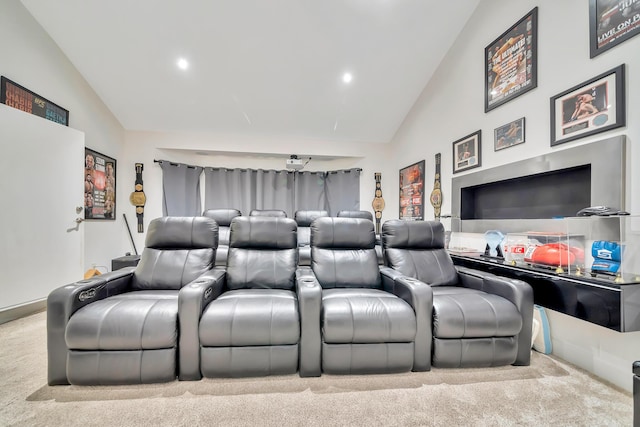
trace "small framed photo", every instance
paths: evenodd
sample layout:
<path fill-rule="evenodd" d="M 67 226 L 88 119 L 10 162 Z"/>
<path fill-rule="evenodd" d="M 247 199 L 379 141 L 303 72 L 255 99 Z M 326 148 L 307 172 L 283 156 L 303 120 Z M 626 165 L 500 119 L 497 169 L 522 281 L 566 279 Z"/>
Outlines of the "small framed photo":
<path fill-rule="evenodd" d="M 497 151 L 517 145 L 525 142 L 525 117 L 523 117 L 499 127 L 494 130 L 494 150 Z"/>
<path fill-rule="evenodd" d="M 457 173 L 469 169 L 475 168 L 481 166 L 481 129 L 475 132 L 458 140 L 453 143 L 453 173 Z"/>
<path fill-rule="evenodd" d="M 590 51 L 590 57 L 593 58 L 598 55 L 639 34 L 640 34 L 640 2 L 624 0 L 589 0 L 589 7 Z"/>
<path fill-rule="evenodd" d="M 537 16 L 538 8 L 536 7 L 507 30 L 485 48 L 485 81 L 484 85 L 485 113 L 537 87 Z"/>
<path fill-rule="evenodd" d="M 424 220 L 424 199 L 425 177 L 425 160 L 423 160 L 403 168 L 399 172 L 399 219 L 408 220 Z"/>
<path fill-rule="evenodd" d="M 620 127 L 625 126 L 626 122 L 625 103 L 625 65 L 623 64 L 617 67 L 569 89 L 550 98 L 551 132 L 551 146 L 557 145 Z"/>

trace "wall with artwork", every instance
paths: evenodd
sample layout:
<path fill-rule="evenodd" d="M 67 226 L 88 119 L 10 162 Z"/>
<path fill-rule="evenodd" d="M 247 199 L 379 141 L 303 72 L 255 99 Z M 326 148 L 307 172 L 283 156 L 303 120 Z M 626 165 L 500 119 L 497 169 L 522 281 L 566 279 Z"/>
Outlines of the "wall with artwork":
<path fill-rule="evenodd" d="M 104 104 L 64 54 L 22 5 L 20 1 L 11 0 L 0 2 L 0 39 L 6 42 L 0 43 L 0 57 L 2 57 L 2 75 L 62 107 L 69 112 L 69 127 L 84 132 L 86 146 L 120 161 L 122 157 L 124 145 L 124 130 Z M 85 239 L 84 272 L 95 264 L 105 265 L 115 255 L 122 255 L 130 247 L 121 215 L 114 221 L 87 221 L 83 224 Z M 56 203 L 56 194 L 38 195 L 42 204 Z M 33 239 L 34 246 L 42 236 L 25 234 L 25 239 Z M 117 199 L 121 200 L 126 197 L 123 186 L 119 186 Z M 21 162 L 13 162 L 12 166 L 18 168 L 25 167 Z M 79 206 L 84 202 L 79 199 Z"/>
<path fill-rule="evenodd" d="M 454 146 L 454 142 L 481 130 L 481 167 L 470 170 L 456 170 L 457 174 L 469 173 L 588 143 L 619 134 L 626 134 L 630 145 L 628 160 L 630 165 L 640 162 L 640 151 L 633 149 L 634 141 L 640 140 L 640 122 L 632 119 L 640 114 L 640 78 L 634 78 L 640 65 L 640 36 L 633 37 L 594 57 L 590 58 L 589 3 L 578 0 L 569 0 L 558 3 L 551 0 L 512 2 L 505 0 L 481 2 L 435 74 L 419 98 L 392 142 L 395 164 L 398 169 L 426 158 L 426 181 L 433 179 L 435 154 L 442 151 L 443 215 L 450 213 L 450 198 L 446 184 L 454 175 L 454 155 L 456 148 L 460 153 L 465 145 Z M 626 125 L 600 133 L 587 135 L 552 146 L 551 135 L 551 98 L 616 68 L 625 63 Z M 486 68 L 485 51 L 498 37 L 537 7 L 538 24 L 537 39 L 537 87 L 485 112 Z M 640 189 L 640 170 L 627 167 L 626 210 L 640 213 L 640 198 L 633 197 Z M 387 192 L 387 200 L 398 200 L 398 194 Z M 427 204 L 425 218 L 433 217 L 433 210 Z M 571 28 L 571 37 L 567 35 L 567 28 Z"/>
<path fill-rule="evenodd" d="M 640 168 L 631 167 L 640 163 L 640 151 L 634 147 L 640 142 L 640 121 L 633 119 L 640 114 L 640 36 L 632 37 L 592 58 L 590 44 L 589 2 L 582 0 L 569 0 L 558 2 L 553 0 L 525 1 L 494 0 L 490 2 L 481 2 L 435 74 L 415 104 L 392 143 L 397 170 L 426 158 L 426 182 L 430 183 L 434 172 L 434 155 L 442 152 L 442 214 L 451 213 L 451 180 L 454 176 L 455 152 L 454 142 L 481 131 L 481 166 L 470 170 L 458 170 L 456 177 L 605 139 L 617 135 L 627 135 L 627 174 L 625 186 L 626 210 L 640 215 L 640 198 L 636 196 L 640 191 Z M 625 63 L 626 124 L 601 133 L 583 135 L 579 138 L 551 146 L 551 99 L 617 67 Z M 554 353 L 629 390 L 631 386 L 631 364 L 640 354 L 640 333 L 618 333 L 598 329 L 560 314 L 552 313 L 550 317 Z M 537 86 L 485 112 L 487 48 L 537 6 Z M 608 24 L 623 29 L 634 23 L 635 16 L 640 15 L 640 2 L 631 2 L 632 9 L 614 8 L 616 1 L 605 1 L 612 17 Z M 507 134 L 512 122 L 523 127 L 519 135 L 516 129 L 511 145 L 507 143 Z M 399 200 L 399 191 L 393 187 L 384 195 L 389 200 Z M 584 90 L 577 90 L 572 101 L 575 110 L 577 95 L 586 92 L 591 95 L 591 84 L 586 84 Z M 428 205 L 424 217 L 433 219 L 433 209 Z M 597 113 L 582 120 L 593 120 Z M 499 144 L 499 137 L 506 137 Z"/>

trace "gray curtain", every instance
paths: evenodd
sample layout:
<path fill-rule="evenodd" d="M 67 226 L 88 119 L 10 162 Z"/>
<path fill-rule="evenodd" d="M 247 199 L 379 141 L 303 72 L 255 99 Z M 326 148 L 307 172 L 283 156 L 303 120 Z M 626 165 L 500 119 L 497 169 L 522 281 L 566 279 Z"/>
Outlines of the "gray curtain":
<path fill-rule="evenodd" d="M 298 210 L 325 210 L 326 204 L 326 195 L 325 190 L 326 176 L 326 172 L 311 172 L 306 171 L 302 172 L 297 172 L 293 173 L 294 179 L 295 204 L 294 213 Z"/>
<path fill-rule="evenodd" d="M 328 171 L 325 182 L 326 208 L 331 216 L 336 216 L 340 210 L 360 210 L 360 169 L 349 169 L 348 170 Z"/>
<path fill-rule="evenodd" d="M 163 216 L 199 216 L 202 212 L 200 192 L 200 178 L 203 168 L 198 166 L 193 166 L 160 160 L 159 163 L 163 173 Z"/>
<path fill-rule="evenodd" d="M 206 168 L 205 169 L 205 209 L 230 208 L 238 209 L 247 216 L 252 209 L 281 209 L 286 211 L 288 216 L 292 217 L 294 210 L 293 173 L 286 171 L 214 168 Z"/>
<path fill-rule="evenodd" d="M 327 210 L 333 217 L 341 210 L 359 210 L 360 169 L 355 169 L 325 172 L 212 168 L 197 167 L 165 161 L 159 161 L 163 174 L 163 214 L 168 217 L 181 215 L 194 216 L 201 215 L 203 210 L 200 199 L 199 176 L 203 169 L 205 177 L 205 198 L 204 209 L 233 208 L 238 209 L 246 216 L 252 209 L 282 209 L 292 218 L 297 210 Z"/>

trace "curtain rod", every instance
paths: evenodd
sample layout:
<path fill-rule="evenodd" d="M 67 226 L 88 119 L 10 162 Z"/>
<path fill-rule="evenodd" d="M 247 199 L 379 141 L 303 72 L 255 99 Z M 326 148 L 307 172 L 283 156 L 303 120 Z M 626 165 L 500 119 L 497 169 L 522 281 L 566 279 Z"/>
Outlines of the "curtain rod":
<path fill-rule="evenodd" d="M 324 172 L 335 173 L 342 171 L 351 172 L 349 171 L 354 170 L 358 172 L 362 172 L 363 168 L 352 168 L 350 169 L 343 169 L 336 171 L 325 171 Z M 212 169 L 231 169 L 224 167 L 201 166 L 197 166 L 185 165 L 191 168 L 202 167 L 203 169 L 208 167 Z M 152 161 L 155 163 L 169 162 L 168 163 L 174 166 L 178 166 L 180 163 L 163 160 L 159 160 L 155 159 Z M 288 172 L 322 172 L 324 171 L 298 171 L 282 170 Z M 241 169 L 247 170 L 251 168 L 238 168 Z"/>

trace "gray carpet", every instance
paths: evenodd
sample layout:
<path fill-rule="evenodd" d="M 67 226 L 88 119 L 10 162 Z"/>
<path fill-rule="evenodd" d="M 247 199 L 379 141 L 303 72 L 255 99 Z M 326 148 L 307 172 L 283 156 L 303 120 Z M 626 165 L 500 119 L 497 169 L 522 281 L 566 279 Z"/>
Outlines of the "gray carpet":
<path fill-rule="evenodd" d="M 112 426 L 283 426 L 361 425 L 374 426 L 454 426 L 458 425 L 491 426 L 529 425 L 534 426 L 632 426 L 632 394 L 604 383 L 566 362 L 534 352 L 531 366 L 472 369 L 434 369 L 430 372 L 391 375 L 349 376 L 323 376 L 319 378 L 300 378 L 296 375 L 269 378 L 175 382 L 157 385 L 94 387 L 62 386 L 50 387 L 46 385 L 46 314 L 39 313 L 0 326 L 0 425 L 37 426 L 107 425 Z"/>

